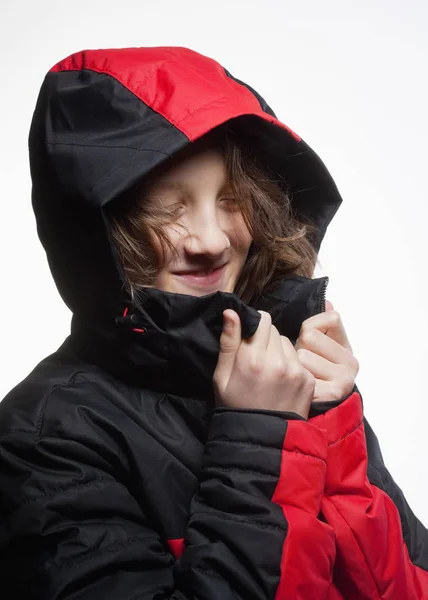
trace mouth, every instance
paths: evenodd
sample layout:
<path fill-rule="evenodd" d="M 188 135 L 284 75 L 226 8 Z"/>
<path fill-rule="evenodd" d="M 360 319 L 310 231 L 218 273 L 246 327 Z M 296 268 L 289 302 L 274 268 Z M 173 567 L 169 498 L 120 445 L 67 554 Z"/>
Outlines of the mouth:
<path fill-rule="evenodd" d="M 218 267 L 206 269 L 200 269 L 192 271 L 178 272 L 172 274 L 184 283 L 194 287 L 204 288 L 216 285 L 221 281 L 226 269 L 226 263 Z"/>

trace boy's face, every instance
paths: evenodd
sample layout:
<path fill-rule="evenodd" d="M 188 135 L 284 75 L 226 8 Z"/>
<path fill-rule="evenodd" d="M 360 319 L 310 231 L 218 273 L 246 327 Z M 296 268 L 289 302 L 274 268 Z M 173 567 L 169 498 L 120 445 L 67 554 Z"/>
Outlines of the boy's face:
<path fill-rule="evenodd" d="M 251 242 L 251 236 L 241 212 L 233 197 L 228 185 L 226 164 L 220 150 L 204 149 L 176 162 L 159 176 L 152 185 L 147 196 L 148 201 L 159 207 L 174 211 L 174 221 L 165 226 L 165 231 L 177 253 L 167 252 L 164 262 L 160 247 L 158 249 L 160 262 L 163 266 L 153 286 L 165 291 L 198 296 L 209 294 L 218 291 L 233 292 L 247 257 Z"/>

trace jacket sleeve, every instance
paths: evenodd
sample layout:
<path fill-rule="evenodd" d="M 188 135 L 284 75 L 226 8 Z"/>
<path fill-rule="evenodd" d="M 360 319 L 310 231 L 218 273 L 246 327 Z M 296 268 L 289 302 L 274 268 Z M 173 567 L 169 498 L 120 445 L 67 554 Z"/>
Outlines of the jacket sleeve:
<path fill-rule="evenodd" d="M 152 523 L 145 501 L 133 493 L 132 471 L 119 466 L 120 449 L 101 447 L 97 440 L 92 412 L 83 408 L 78 440 L 68 436 L 66 416 L 61 422 L 61 432 L 5 431 L 0 438 L 0 576 L 3 600 L 166 600 L 222 600 L 243 599 L 247 600 L 327 598 L 335 556 L 334 533 L 329 525 L 317 519 L 324 487 L 327 445 L 324 433 L 306 421 L 292 420 L 285 414 L 251 411 L 218 410 L 214 413 L 196 491 L 193 497 L 182 555 L 176 560 Z M 97 415 L 97 426 L 103 423 L 102 415 Z M 167 483 L 168 469 L 162 475 Z M 55 394 L 67 393 L 56 388 Z"/>
<path fill-rule="evenodd" d="M 309 421 L 327 432 L 328 451 L 325 496 L 322 501 L 322 514 L 335 531 L 337 554 L 334 578 L 343 596 L 349 600 L 428 600 L 428 532 L 411 511 L 401 491 L 395 483 L 385 467 L 376 437 L 363 416 L 361 396 L 356 392 L 335 408 Z"/>

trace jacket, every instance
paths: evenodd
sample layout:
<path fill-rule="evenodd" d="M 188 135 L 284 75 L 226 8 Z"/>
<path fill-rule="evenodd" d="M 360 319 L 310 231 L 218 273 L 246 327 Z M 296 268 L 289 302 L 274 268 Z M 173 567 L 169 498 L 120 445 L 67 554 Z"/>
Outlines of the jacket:
<path fill-rule="evenodd" d="M 43 81 L 30 132 L 30 162 L 33 185 L 32 198 L 40 238 L 61 296 L 73 312 L 70 335 L 56 352 L 42 361 L 0 404 L 0 581 L 3 600 L 233 600 L 315 600 L 420 600 L 428 598 L 428 532 L 413 513 L 385 466 L 376 437 L 365 419 L 359 389 L 340 402 L 315 407 L 307 420 L 292 413 L 215 408 L 212 384 L 224 308 L 234 308 L 241 317 L 243 338 L 253 335 L 259 322 L 259 309 L 268 310 L 280 333 L 296 341 L 303 320 L 324 310 L 327 277 L 312 279 L 296 276 L 276 283 L 250 306 L 228 292 L 195 297 L 149 289 L 142 302 L 132 302 L 124 285 L 124 273 L 112 242 L 106 208 L 158 165 L 217 126 L 227 123 L 231 131 L 257 146 L 272 170 L 290 186 L 296 211 L 317 225 L 317 250 L 342 198 L 325 166 L 309 146 L 279 120 L 260 95 L 213 60 L 185 48 L 136 48 L 77 52 L 54 66 Z"/>

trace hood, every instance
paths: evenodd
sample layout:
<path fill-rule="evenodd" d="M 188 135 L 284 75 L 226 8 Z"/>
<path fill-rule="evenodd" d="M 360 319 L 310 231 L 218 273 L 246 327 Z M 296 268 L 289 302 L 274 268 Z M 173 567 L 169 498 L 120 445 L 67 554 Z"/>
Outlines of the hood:
<path fill-rule="evenodd" d="M 217 62 L 189 49 L 174 47 L 85 50 L 74 54 L 55 65 L 46 76 L 41 88 L 30 131 L 29 142 L 33 205 L 40 239 L 46 251 L 50 267 L 61 296 L 73 313 L 84 320 L 109 323 L 131 303 L 124 285 L 124 274 L 111 241 L 105 211 L 106 206 L 164 161 L 214 128 L 227 122 L 235 131 L 257 146 L 273 171 L 289 185 L 296 211 L 310 218 L 318 227 L 317 247 L 319 248 L 327 227 L 342 201 L 336 187 L 322 162 L 303 140 L 277 119 L 263 98 L 249 86 L 234 77 Z"/>

